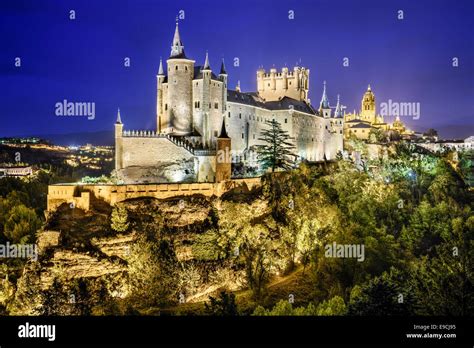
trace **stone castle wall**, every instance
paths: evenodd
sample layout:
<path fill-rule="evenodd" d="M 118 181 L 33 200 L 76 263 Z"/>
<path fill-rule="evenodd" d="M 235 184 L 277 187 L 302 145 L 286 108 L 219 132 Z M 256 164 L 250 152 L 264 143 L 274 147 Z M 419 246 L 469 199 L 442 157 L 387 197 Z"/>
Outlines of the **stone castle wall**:
<path fill-rule="evenodd" d="M 122 154 L 124 167 L 137 166 L 155 166 L 165 161 L 169 162 L 174 161 L 178 162 L 183 161 L 187 161 L 193 158 L 193 155 L 188 151 L 182 147 L 177 146 L 168 139 L 167 138 L 149 137 L 122 137 L 123 149 Z"/>
<path fill-rule="evenodd" d="M 311 161 L 319 161 L 323 160 L 325 155 L 327 160 L 335 159 L 338 152 L 343 150 L 343 119 L 325 118 L 300 112 L 296 110 L 277 110 L 273 111 L 234 102 L 228 100 L 228 110 L 226 114 L 226 128 L 228 133 L 232 140 L 232 149 L 236 155 L 253 146 L 265 144 L 260 139 L 262 130 L 270 128 L 265 122 L 273 119 L 277 120 L 285 131 L 292 137 L 295 148 L 294 153 L 301 157 Z"/>
<path fill-rule="evenodd" d="M 219 183 L 161 184 L 121 185 L 105 185 L 61 184 L 51 185 L 48 187 L 47 206 L 47 212 L 53 212 L 63 203 L 74 204 L 75 207 L 88 211 L 90 207 L 91 196 L 97 199 L 103 200 L 111 205 L 130 199 L 148 197 L 160 199 L 183 196 L 188 196 L 199 194 L 210 197 L 215 196 L 219 197 L 226 192 L 232 189 L 250 190 L 261 185 L 261 178 L 247 178 L 224 181 Z"/>

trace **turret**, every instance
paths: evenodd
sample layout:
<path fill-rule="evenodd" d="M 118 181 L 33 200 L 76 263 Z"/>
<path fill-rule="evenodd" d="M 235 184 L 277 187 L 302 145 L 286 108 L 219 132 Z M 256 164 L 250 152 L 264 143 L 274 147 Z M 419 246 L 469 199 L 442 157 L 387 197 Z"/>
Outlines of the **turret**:
<path fill-rule="evenodd" d="M 157 132 L 160 133 L 161 131 L 161 126 L 162 122 L 161 118 L 163 117 L 164 109 L 163 87 L 163 84 L 166 77 L 164 72 L 162 60 L 160 57 L 160 62 L 157 77 L 157 106 L 156 110 L 157 124 Z"/>
<path fill-rule="evenodd" d="M 222 97 L 221 104 L 224 114 L 227 110 L 227 95 L 228 77 L 225 66 L 224 59 L 222 59 L 221 66 L 219 74 L 219 78 L 222 82 Z"/>
<path fill-rule="evenodd" d="M 118 109 L 117 118 L 115 125 L 115 168 L 116 170 L 124 168 L 123 167 L 123 159 L 122 161 L 123 155 L 122 153 L 123 149 L 123 142 L 122 138 L 123 132 L 123 124 L 121 119 L 120 110 L 121 109 Z"/>
<path fill-rule="evenodd" d="M 343 113 L 344 105 L 343 107 L 340 103 L 340 96 L 338 93 L 337 98 L 337 104 L 335 110 L 334 117 L 337 118 L 341 118 L 343 117 Z"/>
<path fill-rule="evenodd" d="M 319 111 L 320 115 L 324 117 L 324 118 L 328 118 L 331 117 L 331 111 L 330 107 L 329 102 L 326 91 L 326 81 L 324 81 L 323 86 L 323 92 L 320 104 Z"/>
<path fill-rule="evenodd" d="M 211 147 L 212 128 L 211 115 L 211 103 L 210 88 L 211 84 L 212 72 L 209 61 L 209 56 L 207 50 L 206 52 L 205 61 L 202 69 L 201 69 L 203 81 L 203 90 L 202 103 L 203 123 L 202 127 L 203 129 L 202 133 L 203 139 L 203 143 L 204 147 L 209 148 Z"/>
<path fill-rule="evenodd" d="M 220 134 L 217 139 L 217 145 L 216 168 L 216 182 L 222 182 L 220 181 L 230 180 L 231 176 L 231 140 L 226 131 L 225 122 L 225 116 L 222 120 L 222 125 L 221 129 Z"/>

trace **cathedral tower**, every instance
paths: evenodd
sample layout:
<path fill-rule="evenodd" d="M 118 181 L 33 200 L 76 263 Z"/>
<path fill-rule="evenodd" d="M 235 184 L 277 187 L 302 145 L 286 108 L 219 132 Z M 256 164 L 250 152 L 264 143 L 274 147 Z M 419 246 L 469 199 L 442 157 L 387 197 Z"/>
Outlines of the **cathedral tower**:
<path fill-rule="evenodd" d="M 360 114 L 361 120 L 366 121 L 371 123 L 375 123 L 376 121 L 376 111 L 375 96 L 371 89 L 370 85 L 369 83 L 367 91 L 364 94 L 361 103 L 361 112 Z"/>

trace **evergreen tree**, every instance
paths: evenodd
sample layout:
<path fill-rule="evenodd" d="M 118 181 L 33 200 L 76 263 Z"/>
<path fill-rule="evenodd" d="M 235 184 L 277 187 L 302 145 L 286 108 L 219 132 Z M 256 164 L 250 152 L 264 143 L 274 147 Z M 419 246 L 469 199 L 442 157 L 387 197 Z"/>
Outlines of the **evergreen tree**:
<path fill-rule="evenodd" d="M 259 140 L 264 141 L 265 145 L 258 145 L 257 148 L 258 157 L 264 170 L 271 168 L 273 173 L 278 167 L 287 170 L 292 168 L 294 164 L 294 159 L 296 156 L 291 151 L 296 147 L 290 142 L 291 138 L 287 131 L 283 130 L 279 122 L 275 120 L 265 122 L 271 127 L 262 131 Z"/>
<path fill-rule="evenodd" d="M 129 225 L 128 218 L 128 214 L 126 209 L 123 205 L 119 205 L 119 206 L 114 207 L 111 218 L 111 228 L 116 231 L 119 232 L 124 232 L 128 229 Z"/>
<path fill-rule="evenodd" d="M 209 315 L 218 316 L 238 316 L 238 311 L 237 306 L 235 302 L 235 295 L 232 293 L 228 293 L 224 291 L 221 291 L 218 299 L 211 296 L 209 297 L 210 303 L 205 303 L 205 307 L 206 311 Z"/>

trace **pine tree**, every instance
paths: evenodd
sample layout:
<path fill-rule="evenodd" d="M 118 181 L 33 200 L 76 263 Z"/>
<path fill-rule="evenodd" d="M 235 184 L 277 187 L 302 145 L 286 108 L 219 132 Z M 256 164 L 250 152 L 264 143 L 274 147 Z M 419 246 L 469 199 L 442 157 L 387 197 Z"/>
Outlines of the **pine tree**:
<path fill-rule="evenodd" d="M 116 231 L 119 232 L 124 232 L 128 229 L 129 225 L 128 218 L 128 214 L 126 208 L 122 205 L 114 207 L 114 208 L 112 212 L 111 221 L 111 228 Z"/>
<path fill-rule="evenodd" d="M 287 170 L 292 168 L 294 164 L 294 158 L 297 156 L 292 153 L 294 146 L 290 141 L 291 139 L 287 131 L 283 130 L 280 123 L 274 119 L 270 121 L 266 121 L 266 124 L 270 126 L 270 128 L 262 131 L 261 134 L 262 137 L 257 140 L 265 141 L 265 145 L 258 145 L 257 148 L 258 158 L 264 170 L 271 168 L 273 173 L 278 167 Z"/>

